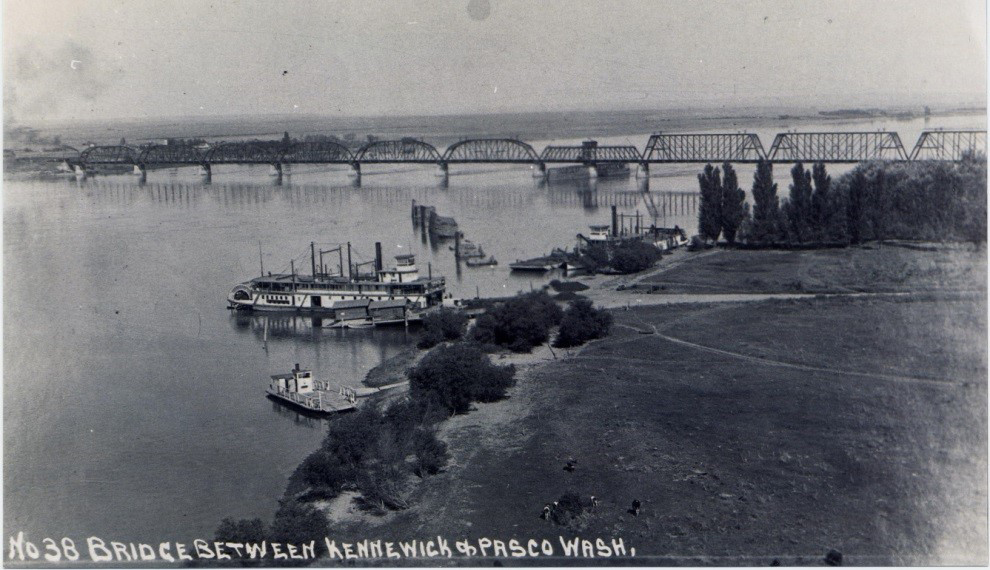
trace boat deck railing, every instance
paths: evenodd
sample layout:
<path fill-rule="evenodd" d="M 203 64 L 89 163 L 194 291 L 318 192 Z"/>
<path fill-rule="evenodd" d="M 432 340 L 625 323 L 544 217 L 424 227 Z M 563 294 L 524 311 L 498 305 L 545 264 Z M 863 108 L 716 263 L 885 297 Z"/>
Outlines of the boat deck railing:
<path fill-rule="evenodd" d="M 277 395 L 309 409 L 323 411 L 334 411 L 353 407 L 354 400 L 340 392 L 341 401 L 336 401 L 332 396 L 336 391 L 330 389 L 330 382 L 322 381 L 314 381 L 317 388 L 314 392 L 308 393 L 300 393 L 282 389 L 275 390 Z"/>

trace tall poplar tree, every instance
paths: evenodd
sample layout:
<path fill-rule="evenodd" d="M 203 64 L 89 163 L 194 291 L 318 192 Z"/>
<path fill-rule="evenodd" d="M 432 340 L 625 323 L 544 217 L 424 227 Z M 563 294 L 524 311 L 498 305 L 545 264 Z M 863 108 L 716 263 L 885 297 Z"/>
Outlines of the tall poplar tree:
<path fill-rule="evenodd" d="M 745 200 L 745 192 L 738 185 L 737 176 L 730 162 L 725 162 L 722 167 L 724 176 L 722 187 L 721 223 L 722 233 L 729 244 L 734 244 L 738 229 L 748 214 L 749 207 Z"/>
<path fill-rule="evenodd" d="M 831 178 L 827 173 L 824 163 L 818 162 L 813 165 L 812 176 L 814 187 L 811 204 L 811 215 L 816 239 L 826 239 L 831 233 L 831 227 L 835 213 L 831 210 L 834 201 L 830 193 L 831 189 Z"/>
<path fill-rule="evenodd" d="M 701 196 L 699 207 L 699 235 L 706 240 L 717 241 L 721 230 L 722 189 L 721 174 L 718 168 L 707 163 L 703 172 L 698 177 Z"/>
<path fill-rule="evenodd" d="M 798 161 L 791 170 L 792 180 L 789 197 L 785 210 L 787 215 L 789 233 L 792 239 L 802 242 L 808 241 L 811 237 L 811 230 L 813 226 L 812 217 L 812 192 L 811 173 L 805 170 L 802 163 Z"/>
<path fill-rule="evenodd" d="M 779 201 L 777 194 L 777 184 L 773 182 L 772 163 L 766 160 L 762 159 L 758 162 L 754 177 L 752 192 L 754 202 L 753 217 L 752 238 L 757 242 L 770 242 L 778 239 Z"/>
<path fill-rule="evenodd" d="M 852 243 L 855 244 L 861 243 L 864 237 L 864 224 L 866 200 L 867 181 L 861 167 L 857 167 L 855 170 L 849 183 L 846 216 L 848 228 L 848 234 Z"/>

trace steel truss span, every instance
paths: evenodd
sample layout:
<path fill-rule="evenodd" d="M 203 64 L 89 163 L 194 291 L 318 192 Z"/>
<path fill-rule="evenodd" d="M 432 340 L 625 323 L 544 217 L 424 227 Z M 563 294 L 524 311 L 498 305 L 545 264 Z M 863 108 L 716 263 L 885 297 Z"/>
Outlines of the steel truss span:
<path fill-rule="evenodd" d="M 540 161 L 546 163 L 606 163 L 610 162 L 621 163 L 637 163 L 642 161 L 641 156 L 637 148 L 633 146 L 595 146 L 591 147 L 581 146 L 547 146 L 540 157 Z"/>
<path fill-rule="evenodd" d="M 261 145 L 254 143 L 223 143 L 208 150 L 203 161 L 208 164 L 273 164 L 277 162 L 277 153 Z"/>
<path fill-rule="evenodd" d="M 337 143 L 328 141 L 324 142 L 305 142 L 295 143 L 291 145 L 279 155 L 277 162 L 285 164 L 349 164 L 354 162 L 354 156 L 348 148 Z"/>
<path fill-rule="evenodd" d="M 395 163 L 399 162 L 410 163 L 443 163 L 442 157 L 435 147 L 422 141 L 406 139 L 398 141 L 377 141 L 367 144 L 358 151 L 355 158 L 355 162 L 362 163 Z"/>
<path fill-rule="evenodd" d="M 443 163 L 537 163 L 541 159 L 533 147 L 526 143 L 515 139 L 473 139 L 459 142 L 449 146 L 443 157 Z"/>
<path fill-rule="evenodd" d="M 981 154 L 986 157 L 987 149 L 987 132 L 974 130 L 959 130 L 955 131 L 926 131 L 921 134 L 911 154 L 910 160 L 959 161 L 967 154 Z"/>
<path fill-rule="evenodd" d="M 818 132 L 816 133 L 783 133 L 776 136 L 769 152 L 769 158 L 776 162 L 828 162 L 845 163 L 878 160 L 909 160 L 898 134 L 894 132 Z"/>
<path fill-rule="evenodd" d="M 83 164 L 102 165 L 135 165 L 139 154 L 135 149 L 125 146 L 96 146 L 85 149 L 80 155 L 80 160 Z"/>
<path fill-rule="evenodd" d="M 643 162 L 662 163 L 684 163 L 733 162 L 754 162 L 767 157 L 759 137 L 753 133 L 731 134 L 661 134 L 651 135 L 643 156 Z"/>
<path fill-rule="evenodd" d="M 164 165 L 175 165 L 202 164 L 205 159 L 204 154 L 194 147 L 183 145 L 156 145 L 143 149 L 137 159 L 137 164 L 142 167 Z"/>

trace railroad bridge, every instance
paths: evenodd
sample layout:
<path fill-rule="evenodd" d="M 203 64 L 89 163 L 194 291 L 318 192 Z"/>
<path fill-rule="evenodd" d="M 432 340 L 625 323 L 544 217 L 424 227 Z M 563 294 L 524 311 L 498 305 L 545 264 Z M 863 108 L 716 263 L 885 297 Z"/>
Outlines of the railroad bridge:
<path fill-rule="evenodd" d="M 987 153 L 987 132 L 979 130 L 925 130 L 909 154 L 896 132 L 789 132 L 777 134 L 768 151 L 755 133 L 660 133 L 650 136 L 642 153 L 634 146 L 599 146 L 594 140 L 571 146 L 549 145 L 539 153 L 527 142 L 509 138 L 468 139 L 454 143 L 443 152 L 427 142 L 411 138 L 370 142 L 355 151 L 333 141 L 284 143 L 280 141 L 220 142 L 204 149 L 181 145 L 155 145 L 139 149 L 126 146 L 97 146 L 86 149 L 68 162 L 79 172 L 107 166 L 123 167 L 132 166 L 137 174 L 145 174 L 149 169 L 197 165 L 205 175 L 211 175 L 213 165 L 236 164 L 270 165 L 272 174 L 281 175 L 283 165 L 300 164 L 348 165 L 355 176 L 360 176 L 362 164 L 436 164 L 438 175 L 447 175 L 449 165 L 468 164 L 527 164 L 533 167 L 535 176 L 543 176 L 549 164 L 575 164 L 594 169 L 603 164 L 635 164 L 648 173 L 649 164 L 708 163 L 754 163 L 764 160 L 773 163 L 854 163 L 877 160 L 896 161 L 959 161 L 968 153 Z"/>

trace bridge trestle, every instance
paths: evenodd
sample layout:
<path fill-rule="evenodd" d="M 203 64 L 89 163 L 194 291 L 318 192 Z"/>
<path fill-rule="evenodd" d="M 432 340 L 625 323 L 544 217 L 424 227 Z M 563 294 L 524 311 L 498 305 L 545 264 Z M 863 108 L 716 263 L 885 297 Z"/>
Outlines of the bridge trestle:
<path fill-rule="evenodd" d="M 742 162 L 755 162 L 767 156 L 759 137 L 752 133 L 739 133 L 667 134 L 659 133 L 651 136 L 643 155 L 644 163 L 677 163 Z"/>
<path fill-rule="evenodd" d="M 987 132 L 974 130 L 956 130 L 952 131 L 924 131 L 920 136 L 910 156 L 910 160 L 925 160 L 956 161 L 960 160 L 968 153 L 974 153 L 986 156 L 987 150 Z"/>
<path fill-rule="evenodd" d="M 547 164 L 581 164 L 591 167 L 601 164 L 638 164 L 637 176 L 649 176 L 650 163 L 749 163 L 765 160 L 777 163 L 803 162 L 852 163 L 875 160 L 907 161 L 912 160 L 958 161 L 967 153 L 987 153 L 987 134 L 985 130 L 929 130 L 923 132 L 909 156 L 896 132 L 792 132 L 777 134 L 769 151 L 765 151 L 759 137 L 752 133 L 701 133 L 653 134 L 642 154 L 632 145 L 599 146 L 596 141 L 586 141 L 581 145 L 549 145 L 539 154 L 527 143 L 514 139 L 469 139 L 453 144 L 442 154 L 432 145 L 414 138 L 388 141 L 373 141 L 354 152 L 334 141 L 304 142 L 287 145 L 279 141 L 221 142 L 203 150 L 190 145 L 153 145 L 140 150 L 125 146 L 93 146 L 82 151 L 77 159 L 66 159 L 66 165 L 81 173 L 98 166 L 133 166 L 138 174 L 154 168 L 200 164 L 205 175 L 210 175 L 212 164 L 267 164 L 277 171 L 290 164 L 345 164 L 351 167 L 350 176 L 360 177 L 362 164 L 389 164 L 412 163 L 437 165 L 437 174 L 445 177 L 450 164 L 493 163 L 532 165 L 534 177 L 545 177 Z"/>
<path fill-rule="evenodd" d="M 847 163 L 877 160 L 895 160 L 900 161 L 909 160 L 897 132 L 823 132 L 801 133 L 783 133 L 776 136 L 769 152 L 769 159 L 775 162 L 826 162 Z"/>

